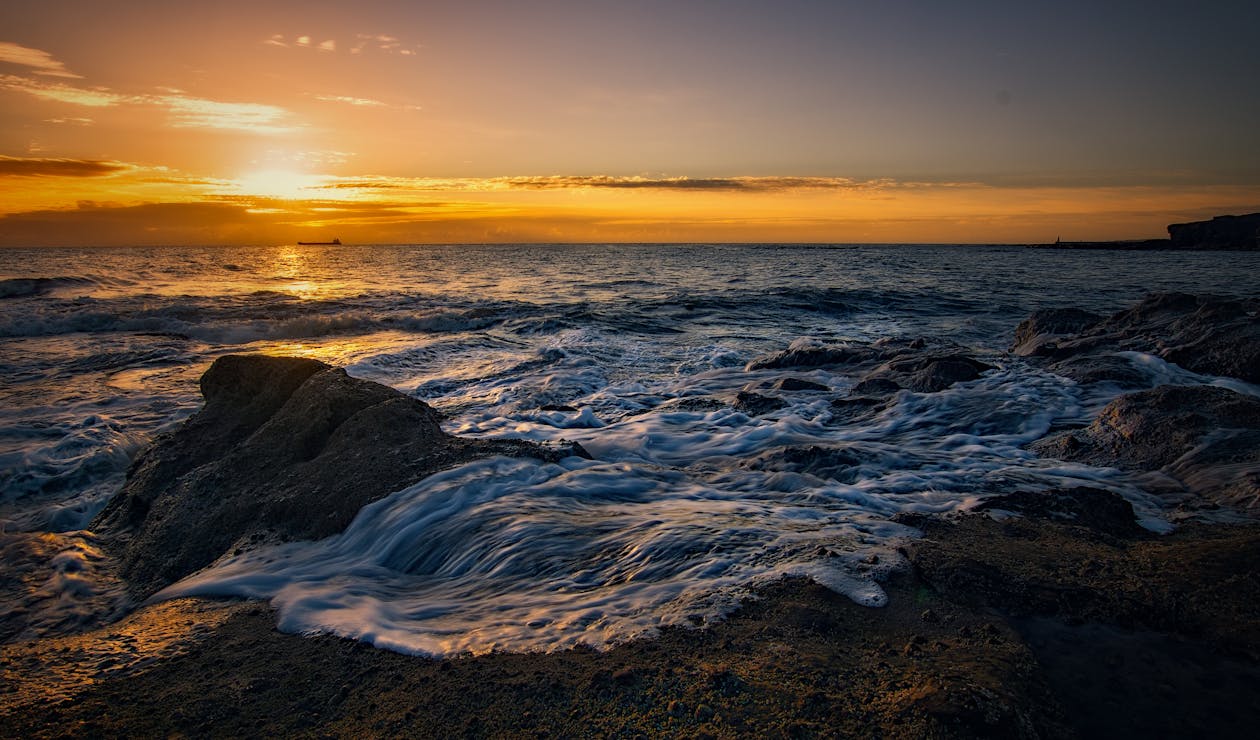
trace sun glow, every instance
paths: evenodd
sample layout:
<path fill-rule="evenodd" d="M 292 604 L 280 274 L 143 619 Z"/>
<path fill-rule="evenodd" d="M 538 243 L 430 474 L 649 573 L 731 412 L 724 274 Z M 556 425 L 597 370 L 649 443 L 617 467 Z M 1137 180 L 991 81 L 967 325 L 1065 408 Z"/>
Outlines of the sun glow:
<path fill-rule="evenodd" d="M 246 174 L 236 179 L 231 187 L 233 194 L 256 196 L 288 200 L 296 200 L 311 199 L 322 196 L 320 188 L 326 184 L 328 178 L 324 176 L 281 170 L 265 170 Z"/>

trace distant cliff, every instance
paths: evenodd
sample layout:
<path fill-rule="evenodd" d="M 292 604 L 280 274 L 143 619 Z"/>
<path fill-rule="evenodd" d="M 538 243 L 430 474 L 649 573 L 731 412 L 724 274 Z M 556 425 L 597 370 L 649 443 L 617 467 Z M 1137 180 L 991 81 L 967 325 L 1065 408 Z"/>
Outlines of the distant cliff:
<path fill-rule="evenodd" d="M 1095 250 L 1157 251 L 1166 250 L 1233 250 L 1260 251 L 1260 212 L 1239 216 L 1227 215 L 1215 217 L 1211 220 L 1168 225 L 1167 229 L 1171 238 L 1121 241 L 1057 241 L 1052 244 L 1028 245 L 1037 248 Z"/>
<path fill-rule="evenodd" d="M 1211 220 L 1169 225 L 1167 228 L 1173 249 L 1208 249 L 1253 250 L 1260 249 L 1260 212 L 1239 216 L 1228 215 L 1215 217 Z"/>

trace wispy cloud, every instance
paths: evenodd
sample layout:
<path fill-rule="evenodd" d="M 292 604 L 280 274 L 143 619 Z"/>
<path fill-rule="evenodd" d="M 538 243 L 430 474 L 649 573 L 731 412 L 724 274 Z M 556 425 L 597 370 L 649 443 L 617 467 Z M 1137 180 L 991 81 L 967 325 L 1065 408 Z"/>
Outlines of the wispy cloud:
<path fill-rule="evenodd" d="M 388 105 L 382 101 L 372 99 L 348 96 L 324 95 L 314 95 L 315 99 L 322 101 L 343 103 L 360 107 L 388 107 Z"/>
<path fill-rule="evenodd" d="M 360 54 L 366 49 L 384 53 L 411 56 L 420 48 L 420 44 L 407 44 L 395 36 L 387 34 L 371 34 L 361 33 L 356 35 L 356 40 L 349 50 L 351 54 Z"/>
<path fill-rule="evenodd" d="M 14 64 L 31 68 L 39 75 L 68 78 L 80 78 L 82 76 L 69 71 L 62 62 L 57 60 L 48 52 L 23 46 L 10 42 L 0 42 L 0 62 Z"/>
<path fill-rule="evenodd" d="M 14 75 L 0 75 L 0 89 L 9 89 L 27 93 L 38 98 L 90 107 L 105 107 L 114 106 L 133 99 L 126 96 L 101 88 L 84 88 L 66 84 L 42 81 Z"/>
<path fill-rule="evenodd" d="M 0 176 L 35 177 L 49 176 L 58 177 L 97 177 L 109 175 L 133 169 L 129 164 L 113 161 L 51 158 L 21 158 L 0 155 Z"/>
<path fill-rule="evenodd" d="M 314 95 L 315 100 L 345 104 L 357 107 L 362 107 L 412 111 L 421 110 L 423 106 L 408 104 L 394 104 L 374 99 L 351 96 L 331 95 Z"/>
<path fill-rule="evenodd" d="M 102 108 L 123 105 L 150 105 L 165 109 L 168 113 L 171 125 L 178 128 L 203 128 L 244 131 L 261 134 L 282 134 L 297 131 L 297 126 L 291 123 L 292 114 L 286 109 L 273 105 L 217 101 L 171 91 L 158 95 L 145 94 L 130 95 L 99 87 L 89 88 L 57 82 L 50 82 L 13 75 L 0 75 L 0 88 L 24 92 L 37 98 L 81 106 Z M 91 119 L 67 119 L 60 122 L 83 122 Z"/>
<path fill-rule="evenodd" d="M 50 123 L 62 125 L 90 126 L 96 124 L 93 119 L 85 117 L 56 117 L 58 118 L 45 119 L 45 123 Z"/>
<path fill-rule="evenodd" d="M 183 128 L 204 128 L 234 130 L 265 134 L 279 134 L 293 132 L 297 128 L 285 122 L 290 118 L 289 112 L 282 107 L 253 103 L 231 103 L 181 95 L 154 96 L 149 102 L 167 108 L 170 113 L 172 126 Z"/>
<path fill-rule="evenodd" d="M 348 45 L 340 45 L 336 39 L 321 40 L 308 34 L 289 36 L 282 34 L 273 34 L 261 42 L 264 45 L 286 48 L 302 48 L 316 50 L 322 52 L 337 52 L 340 47 L 354 55 L 362 54 L 366 50 L 381 53 L 405 56 L 414 56 L 421 45 L 404 42 L 395 36 L 387 34 L 376 34 L 360 33 L 355 35 L 353 42 Z"/>
<path fill-rule="evenodd" d="M 756 192 L 805 190 L 858 191 L 866 192 L 933 187 L 956 187 L 963 183 L 927 183 L 898 181 L 890 178 L 860 180 L 842 177 L 776 176 L 750 176 L 711 178 L 626 176 L 595 175 L 589 176 L 551 175 L 547 176 L 514 176 L 489 178 L 416 178 L 363 177 L 340 180 L 323 186 L 334 189 L 440 191 L 541 190 L 588 189 Z"/>
<path fill-rule="evenodd" d="M 274 46 L 285 48 L 294 47 L 310 48 L 323 52 L 334 52 L 338 49 L 336 39 L 317 40 L 309 35 L 300 35 L 295 37 L 290 41 L 284 34 L 273 34 L 261 43 L 265 45 Z"/>

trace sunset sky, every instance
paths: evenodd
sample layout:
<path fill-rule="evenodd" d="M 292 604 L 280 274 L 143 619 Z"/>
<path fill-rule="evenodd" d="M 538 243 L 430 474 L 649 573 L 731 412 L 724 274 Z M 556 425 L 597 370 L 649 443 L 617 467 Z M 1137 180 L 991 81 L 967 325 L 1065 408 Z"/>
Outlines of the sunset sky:
<path fill-rule="evenodd" d="M 627 241 L 1019 242 L 1163 236 L 1166 223 L 1260 210 L 1260 4 L 1256 0 L 1032 2 L 641 0 L 406 2 L 241 2 L 50 1 L 5 3 L 0 10 L 0 245 L 283 243 L 336 236 L 349 242 Z"/>

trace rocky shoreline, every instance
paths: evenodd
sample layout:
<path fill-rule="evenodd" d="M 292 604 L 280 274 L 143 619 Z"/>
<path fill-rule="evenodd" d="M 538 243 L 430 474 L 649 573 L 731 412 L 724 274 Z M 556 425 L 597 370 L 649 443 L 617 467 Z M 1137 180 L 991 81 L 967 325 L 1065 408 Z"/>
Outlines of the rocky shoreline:
<path fill-rule="evenodd" d="M 704 629 L 674 629 L 603 652 L 587 650 L 426 660 L 389 653 L 339 638 L 281 635 L 269 608 L 257 602 L 180 600 L 143 607 L 122 620 L 35 641 L 21 639 L 20 615 L 10 615 L 0 652 L 0 734 L 17 737 L 104 735 L 548 735 L 1093 737 L 1120 734 L 1249 736 L 1260 719 L 1260 421 L 1260 376 L 1260 299 L 1158 294 L 1107 318 L 1072 309 L 1037 312 L 1016 329 L 1012 356 L 1082 383 L 1126 389 L 1085 427 L 1053 430 L 1030 448 L 1045 457 L 1128 469 L 1179 521 L 1174 533 L 1160 536 L 1138 526 L 1129 501 L 1092 488 L 1000 494 L 959 515 L 898 515 L 924 535 L 905 542 L 886 584 L 887 607 L 868 609 L 804 579 L 788 579 L 763 588 L 727 621 Z M 359 507 L 427 474 L 482 455 L 565 456 L 585 451 L 450 438 L 425 404 L 309 360 L 225 356 L 203 377 L 204 409 L 137 459 L 123 491 L 97 519 L 99 558 L 136 600 L 236 549 L 339 532 Z M 784 369 L 840 366 L 858 382 L 830 402 L 839 416 L 871 413 L 901 388 L 929 394 L 972 379 L 989 367 L 953 345 L 919 340 L 855 344 L 800 342 L 749 367 Z M 840 478 L 857 463 L 836 450 L 790 448 L 756 464 Z M 1233 379 L 1223 385 L 1139 388 L 1132 363 L 1155 356 L 1195 372 Z M 829 391 L 788 375 L 771 388 L 748 391 L 733 399 L 685 399 L 690 403 L 729 403 L 753 414 L 773 408 L 776 390 Z M 190 543 L 189 529 L 214 535 Z M 399 449 L 398 464 L 376 464 Z"/>

